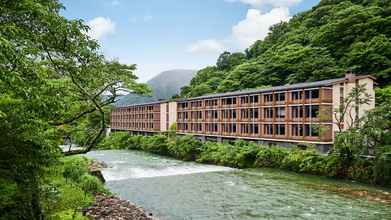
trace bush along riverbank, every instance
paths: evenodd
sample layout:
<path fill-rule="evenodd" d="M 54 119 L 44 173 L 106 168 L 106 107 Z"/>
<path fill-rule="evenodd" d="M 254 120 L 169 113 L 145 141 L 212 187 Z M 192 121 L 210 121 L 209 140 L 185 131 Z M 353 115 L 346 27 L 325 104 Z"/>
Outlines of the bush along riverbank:
<path fill-rule="evenodd" d="M 103 184 L 104 180 L 99 170 L 105 165 L 99 162 L 88 159 L 80 155 L 59 158 L 58 163 L 48 169 L 44 176 L 45 182 L 42 186 L 40 198 L 45 216 L 52 220 L 63 220 L 112 219 L 124 219 L 147 220 L 153 219 L 145 211 L 129 202 L 114 196 L 107 190 Z"/>
<path fill-rule="evenodd" d="M 334 150 L 333 153 L 327 155 L 321 154 L 310 146 L 305 150 L 297 148 L 287 148 L 275 146 L 269 147 L 241 140 L 231 143 L 225 142 L 221 143 L 215 142 L 207 142 L 203 143 L 191 136 L 160 135 L 152 136 L 133 136 L 125 132 L 115 132 L 109 137 L 103 140 L 98 147 L 101 149 L 120 149 L 139 150 L 187 161 L 196 161 L 202 163 L 206 163 L 233 167 L 238 168 L 259 168 L 263 167 L 276 168 L 302 173 L 345 179 L 355 180 L 361 182 L 391 187 L 391 162 L 385 154 L 375 158 L 366 158 L 358 156 L 351 156 L 338 150 Z"/>

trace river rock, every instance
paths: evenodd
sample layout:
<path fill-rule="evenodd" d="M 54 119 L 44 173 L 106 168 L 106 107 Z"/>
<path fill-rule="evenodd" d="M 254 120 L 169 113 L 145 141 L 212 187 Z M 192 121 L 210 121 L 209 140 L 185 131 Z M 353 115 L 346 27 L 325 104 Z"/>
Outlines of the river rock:
<path fill-rule="evenodd" d="M 151 212 L 147 214 L 144 210 L 140 208 L 128 201 L 122 200 L 118 197 L 114 196 L 109 196 L 102 194 L 96 194 L 96 202 L 94 205 L 87 208 L 83 210 L 83 214 L 89 218 L 95 220 L 158 220 L 152 216 Z"/>
<path fill-rule="evenodd" d="M 107 164 L 106 163 L 94 160 L 89 166 L 88 169 L 90 174 L 97 177 L 102 183 L 105 183 L 105 180 L 103 175 L 101 171 L 102 168 L 107 168 Z"/>

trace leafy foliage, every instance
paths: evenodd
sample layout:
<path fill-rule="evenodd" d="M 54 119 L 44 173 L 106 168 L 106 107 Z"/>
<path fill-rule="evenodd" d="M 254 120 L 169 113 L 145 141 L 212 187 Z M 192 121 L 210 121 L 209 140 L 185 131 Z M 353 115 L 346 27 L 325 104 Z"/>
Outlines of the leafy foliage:
<path fill-rule="evenodd" d="M 122 149 L 141 150 L 165 156 L 169 156 L 183 160 L 190 160 L 204 163 L 215 164 L 239 168 L 250 168 L 263 167 L 278 168 L 296 172 L 339 178 L 348 178 L 369 183 L 376 183 L 382 185 L 390 185 L 389 179 L 391 178 L 389 153 L 381 154 L 382 156 L 374 160 L 357 157 L 355 153 L 351 152 L 351 157 L 348 157 L 340 151 L 329 155 L 320 154 L 315 149 L 310 147 L 305 150 L 298 148 L 287 148 L 275 146 L 269 147 L 246 141 L 238 140 L 233 143 L 223 142 L 221 143 L 208 141 L 203 143 L 191 136 L 134 136 L 124 133 L 114 134 L 101 143 L 111 142 L 114 149 Z M 118 136 L 126 136 L 128 137 L 118 139 Z M 113 140 L 120 140 L 116 144 Z"/>
<path fill-rule="evenodd" d="M 1 0 L 0 5 L 0 130 L 0 176 L 6 181 L 16 185 L 16 200 L 13 207 L 0 213 L 1 218 L 14 210 L 18 210 L 13 219 L 40 219 L 44 218 L 41 206 L 41 190 L 46 169 L 54 164 L 62 153 L 58 146 L 61 142 L 63 135 L 77 136 L 83 150 L 66 153 L 84 153 L 94 148 L 101 139 L 106 129 L 108 106 L 114 102 L 123 88 L 142 93 L 149 93 L 148 88 L 143 84 L 138 84 L 134 75 L 135 65 L 124 65 L 114 60 L 107 60 L 100 54 L 98 43 L 87 35 L 88 28 L 82 20 L 69 20 L 60 15 L 60 11 L 64 9 L 58 0 Z M 107 92 L 111 95 L 103 98 Z"/>
<path fill-rule="evenodd" d="M 82 156 L 71 156 L 67 157 L 61 158 L 58 164 L 49 168 L 44 177 L 44 183 L 41 187 L 41 203 L 44 214 L 51 219 L 72 219 L 73 215 L 77 217 L 76 219 L 85 219 L 80 214 L 80 209 L 91 205 L 94 201 L 94 194 L 98 192 L 104 193 L 108 193 L 103 184 L 96 177 L 89 174 L 87 167 L 93 162 Z"/>
<path fill-rule="evenodd" d="M 390 11 L 391 5 L 390 1 L 344 0 L 322 0 L 319 4 L 308 11 L 296 15 L 288 22 L 282 22 L 270 28 L 270 32 L 264 40 L 257 41 L 246 50 L 246 54 L 224 52 L 220 56 L 215 65 L 200 70 L 188 86 L 182 88 L 181 96 L 186 97 L 197 96 L 209 93 L 222 92 L 267 86 L 273 86 L 291 83 L 328 79 L 342 76 L 346 70 L 364 74 L 370 73 L 374 75 L 381 86 L 389 85 L 391 81 L 391 15 Z"/>

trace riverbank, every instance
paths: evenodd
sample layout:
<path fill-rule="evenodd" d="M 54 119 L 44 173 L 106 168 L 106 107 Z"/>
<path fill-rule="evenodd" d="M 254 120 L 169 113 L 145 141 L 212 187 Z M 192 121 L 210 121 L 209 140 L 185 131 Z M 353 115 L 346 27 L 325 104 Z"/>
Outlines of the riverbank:
<path fill-rule="evenodd" d="M 258 145 L 253 142 L 239 141 L 232 143 L 201 142 L 190 136 L 165 136 L 161 135 L 151 136 L 133 136 L 125 132 L 116 132 L 102 142 L 99 146 L 100 149 L 120 149 L 139 150 L 170 157 L 186 161 L 195 161 L 201 163 L 213 164 L 227 166 L 237 168 L 276 168 L 295 172 L 329 177 L 341 179 L 347 179 L 369 184 L 391 187 L 391 161 L 385 160 L 381 158 L 369 159 L 357 157 L 346 157 L 345 154 L 337 153 L 329 155 L 320 154 L 315 149 L 310 146 L 305 150 L 297 148 L 291 149 L 280 147 L 271 147 Z"/>
<path fill-rule="evenodd" d="M 234 169 L 220 166 L 184 161 L 145 152 L 132 150 L 103 150 L 90 152 L 85 156 L 106 162 L 109 166 L 103 171 L 108 189 L 123 199 L 127 199 L 153 213 L 160 218 L 174 220 L 192 219 L 196 220 L 213 219 L 219 220 L 230 219 L 252 220 L 263 219 L 373 219 L 388 219 L 391 214 L 390 205 L 362 196 L 363 197 L 353 195 L 348 192 L 335 192 L 331 189 L 347 189 L 354 192 L 368 192 L 368 195 L 391 192 L 389 189 L 361 184 L 353 181 L 341 180 L 286 171 L 280 169 L 268 168 Z"/>
<path fill-rule="evenodd" d="M 76 155 L 78 156 L 61 157 L 57 165 L 50 168 L 44 177 L 48 182 L 44 185 L 41 199 L 45 212 L 51 219 L 72 220 L 106 219 L 115 220 L 124 220 L 128 219 L 141 220 L 153 220 L 152 214 L 146 212 L 142 209 L 127 201 L 115 196 L 108 190 L 104 184 L 105 180 L 101 172 L 101 168 L 107 168 L 106 164 L 98 161 L 89 159 L 87 157 Z"/>
<path fill-rule="evenodd" d="M 91 206 L 87 208 L 83 209 L 83 215 L 86 216 L 90 219 L 103 220 L 158 220 L 152 216 L 151 212 L 147 214 L 142 208 L 138 207 L 134 204 L 126 200 L 123 200 L 116 196 L 101 194 L 97 193 L 95 197 L 95 203 Z"/>

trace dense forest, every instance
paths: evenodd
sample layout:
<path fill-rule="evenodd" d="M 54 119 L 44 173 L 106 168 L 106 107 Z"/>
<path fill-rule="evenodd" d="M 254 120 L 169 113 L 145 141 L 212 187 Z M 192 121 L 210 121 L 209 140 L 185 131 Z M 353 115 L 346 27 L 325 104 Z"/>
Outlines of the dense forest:
<path fill-rule="evenodd" d="M 225 52 L 220 55 L 215 66 L 210 66 L 200 70 L 188 86 L 182 88 L 180 96 L 191 97 L 210 93 L 231 91 L 252 88 L 326 79 L 343 76 L 346 71 L 352 71 L 358 74 L 373 74 L 384 91 L 391 89 L 387 87 L 391 82 L 391 1 L 387 0 L 322 0 L 319 4 L 308 11 L 293 16 L 289 22 L 282 22 L 271 27 L 269 35 L 264 39 L 256 42 L 242 53 L 238 52 L 233 53 Z M 379 91 L 383 95 L 387 92 Z"/>

